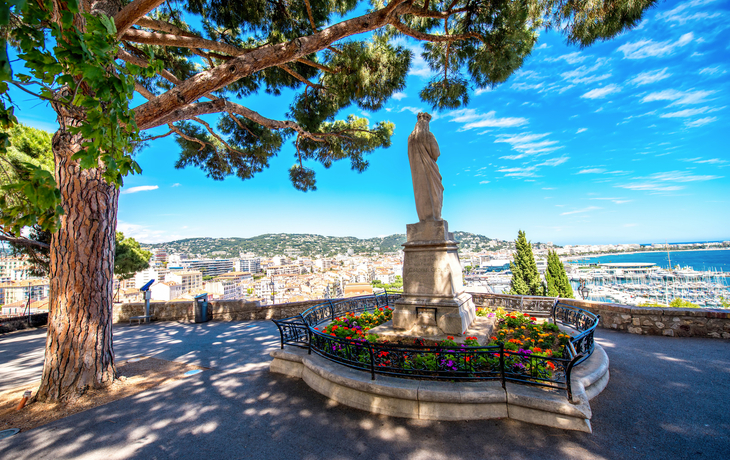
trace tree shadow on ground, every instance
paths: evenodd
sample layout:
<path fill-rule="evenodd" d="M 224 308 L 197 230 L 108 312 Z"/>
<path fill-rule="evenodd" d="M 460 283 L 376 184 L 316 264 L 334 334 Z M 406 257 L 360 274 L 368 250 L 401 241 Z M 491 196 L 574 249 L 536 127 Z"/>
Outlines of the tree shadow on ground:
<path fill-rule="evenodd" d="M 44 356 L 47 328 L 42 328 L 34 329 L 0 335 L 0 391 L 5 391 L 13 388 L 40 380 Z"/>
<path fill-rule="evenodd" d="M 153 355 L 159 358 L 178 360 L 211 368 L 210 370 L 0 441 L 0 448 L 12 458 L 175 458 L 198 457 L 226 458 L 349 459 L 467 459 L 471 458 L 542 459 L 684 458 L 689 457 L 726 458 L 730 450 L 727 415 L 730 403 L 724 396 L 730 384 L 730 360 L 726 354 L 728 341 L 637 336 L 600 330 L 599 339 L 611 359 L 611 380 L 605 391 L 592 401 L 594 434 L 564 431 L 510 420 L 443 422 L 413 420 L 374 415 L 337 404 L 310 389 L 303 381 L 268 373 L 269 351 L 278 346 L 278 332 L 272 323 L 255 321 L 238 323 L 206 323 L 202 325 L 167 323 L 115 331 L 115 346 L 119 356 Z"/>

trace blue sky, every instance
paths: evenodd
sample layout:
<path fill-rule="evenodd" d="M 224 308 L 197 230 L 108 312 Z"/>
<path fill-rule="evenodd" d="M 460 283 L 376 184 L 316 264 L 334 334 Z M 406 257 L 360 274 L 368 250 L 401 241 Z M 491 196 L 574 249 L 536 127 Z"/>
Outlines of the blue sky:
<path fill-rule="evenodd" d="M 119 229 L 143 242 L 157 242 L 189 237 L 245 237 L 278 232 L 367 237 L 405 232 L 405 225 L 417 221 L 407 156 L 407 138 L 415 125 L 417 111 L 432 112 L 431 126 L 442 151 L 439 165 L 445 186 L 443 216 L 453 229 L 513 240 L 521 228 L 530 240 L 566 244 L 730 240 L 730 149 L 727 142 L 730 71 L 730 26 L 727 22 L 730 6 L 722 1 L 695 0 L 688 2 L 665 2 L 647 12 L 641 25 L 613 40 L 583 49 L 566 45 L 559 33 L 544 33 L 523 67 L 502 85 L 490 91 L 475 91 L 467 108 L 434 113 L 417 95 L 431 73 L 420 56 L 414 60 L 406 89 L 395 96 L 383 111 L 372 113 L 349 110 L 374 122 L 389 120 L 397 125 L 391 147 L 369 155 L 370 167 L 360 175 L 343 162 L 326 169 L 314 163 L 306 165 L 316 170 L 318 191 L 303 193 L 292 188 L 287 171 L 294 162 L 294 148 L 288 144 L 263 172 L 245 183 L 233 177 L 219 183 L 195 169 L 174 170 L 178 147 L 171 138 L 159 139 L 137 155 L 144 173 L 127 178 L 119 202 Z M 16 94 L 20 122 L 55 131 L 55 114 L 47 107 Z M 271 118 L 284 118 L 290 99 L 285 95 L 279 98 L 262 96 L 241 102 Z"/>

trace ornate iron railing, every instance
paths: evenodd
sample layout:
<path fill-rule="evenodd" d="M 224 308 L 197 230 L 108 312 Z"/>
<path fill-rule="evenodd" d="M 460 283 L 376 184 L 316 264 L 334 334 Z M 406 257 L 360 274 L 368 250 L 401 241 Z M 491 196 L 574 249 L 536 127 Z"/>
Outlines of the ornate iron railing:
<path fill-rule="evenodd" d="M 557 324 L 561 324 L 571 328 L 579 333 L 571 338 L 571 342 L 579 358 L 576 364 L 579 364 L 589 357 L 594 351 L 594 332 L 598 325 L 601 316 L 572 305 L 566 304 L 556 301 L 552 310 L 552 315 L 553 323 Z"/>
<path fill-rule="evenodd" d="M 348 313 L 360 313 L 391 305 L 401 294 L 381 294 L 327 302 L 314 306 L 296 316 L 280 320 L 274 320 L 281 334 L 281 346 L 290 345 L 304 348 L 327 359 L 352 368 L 370 372 L 373 380 L 377 374 L 409 378 L 469 381 L 474 380 L 499 380 L 504 387 L 506 382 L 511 382 L 563 389 L 567 391 L 568 399 L 572 400 L 570 377 L 572 368 L 587 358 L 593 350 L 593 332 L 598 322 L 597 316 L 578 308 L 556 302 L 552 310 L 553 321 L 575 329 L 581 332 L 566 347 L 563 356 L 540 356 L 527 350 L 513 351 L 505 349 L 504 345 L 472 347 L 463 346 L 447 347 L 423 345 L 404 345 L 388 343 L 373 343 L 362 340 L 344 339 L 320 332 L 316 327 Z"/>

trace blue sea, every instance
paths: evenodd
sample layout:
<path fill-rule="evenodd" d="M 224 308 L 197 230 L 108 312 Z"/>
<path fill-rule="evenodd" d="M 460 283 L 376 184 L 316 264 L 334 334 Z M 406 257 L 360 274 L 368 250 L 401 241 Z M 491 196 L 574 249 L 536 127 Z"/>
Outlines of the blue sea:
<path fill-rule="evenodd" d="M 602 263 L 627 263 L 631 262 L 654 263 L 658 266 L 664 268 L 669 268 L 669 257 L 674 268 L 677 264 L 683 267 L 689 266 L 698 271 L 715 271 L 730 272 L 730 250 L 696 250 L 694 251 L 664 251 L 630 254 L 615 254 L 597 257 L 588 258 L 577 261 L 570 261 L 570 263 L 589 263 L 593 264 Z"/>

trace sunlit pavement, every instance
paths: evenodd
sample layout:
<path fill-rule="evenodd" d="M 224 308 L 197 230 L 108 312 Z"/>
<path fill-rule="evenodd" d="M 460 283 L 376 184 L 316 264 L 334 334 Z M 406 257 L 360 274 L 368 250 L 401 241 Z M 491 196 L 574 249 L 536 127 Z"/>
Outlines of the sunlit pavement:
<path fill-rule="evenodd" d="M 609 355 L 611 379 L 605 391 L 591 402 L 593 434 L 565 431 L 508 420 L 433 422 L 377 416 L 339 405 L 310 390 L 303 381 L 268 373 L 269 351 L 279 345 L 278 332 L 271 321 L 190 323 L 167 322 L 136 326 L 115 326 L 114 345 L 118 362 L 137 356 L 151 356 L 209 367 L 209 370 L 55 422 L 0 441 L 0 459 L 232 458 L 341 459 L 447 459 L 492 458 L 517 459 L 730 458 L 730 341 L 640 336 L 602 330 L 597 331 L 598 340 Z M 40 379 L 45 329 L 0 336 L 0 391 Z"/>

